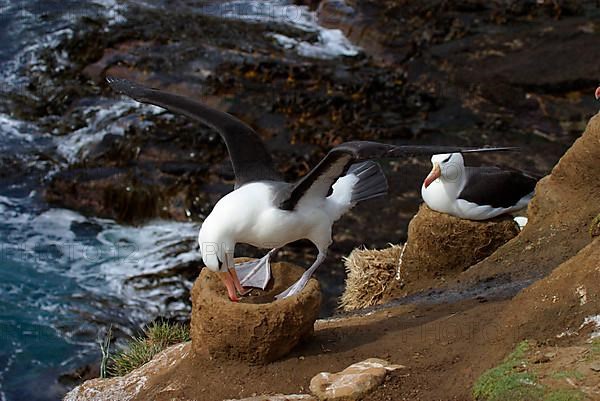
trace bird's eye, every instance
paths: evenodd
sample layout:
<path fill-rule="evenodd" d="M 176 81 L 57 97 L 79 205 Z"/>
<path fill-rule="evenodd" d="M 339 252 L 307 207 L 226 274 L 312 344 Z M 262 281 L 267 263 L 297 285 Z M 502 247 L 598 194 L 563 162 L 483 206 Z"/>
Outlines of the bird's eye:
<path fill-rule="evenodd" d="M 447 162 L 451 159 L 452 155 L 449 155 L 446 159 L 442 161 L 442 163 L 446 163 Z"/>

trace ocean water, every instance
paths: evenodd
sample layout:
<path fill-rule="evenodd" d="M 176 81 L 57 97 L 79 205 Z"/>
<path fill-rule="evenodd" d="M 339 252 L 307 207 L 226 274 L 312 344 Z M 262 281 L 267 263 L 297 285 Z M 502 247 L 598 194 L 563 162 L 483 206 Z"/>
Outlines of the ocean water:
<path fill-rule="evenodd" d="M 125 115 L 134 107 L 138 113 L 164 113 L 161 109 L 122 99 L 98 99 L 95 105 L 81 111 L 88 121 L 85 127 L 61 137 L 54 137 L 31 122 L 25 122 L 0 112 L 0 155 L 16 155 L 22 164 L 31 167 L 31 175 L 15 179 L 0 179 L 0 401 L 32 400 L 59 400 L 67 389 L 57 382 L 58 375 L 89 363 L 96 363 L 100 357 L 99 343 L 109 327 L 122 334 L 130 334 L 157 316 L 171 316 L 189 313 L 182 302 L 165 302 L 165 290 L 132 284 L 132 278 L 200 260 L 194 244 L 199 224 L 155 221 L 140 227 L 126 227 L 109 220 L 86 217 L 69 210 L 52 208 L 45 203 L 40 193 L 42 181 L 52 174 L 57 167 L 44 164 L 37 155 L 41 152 L 52 153 L 67 163 L 76 161 L 90 143 L 100 141 L 106 133 L 122 135 L 130 121 Z M 36 57 L 42 48 L 52 48 L 63 38 L 73 34 L 73 22 L 80 17 L 100 14 L 108 18 L 109 26 L 124 21 L 126 8 L 133 3 L 147 7 L 161 7 L 164 1 L 139 0 L 123 1 L 114 0 L 74 1 L 28 0 L 0 0 L 0 92 L 19 91 L 28 83 L 20 73 L 23 68 L 36 70 L 44 67 Z M 330 58 L 355 55 L 361 52 L 338 31 L 320 27 L 313 12 L 304 7 L 293 6 L 287 1 L 236 1 L 232 2 L 208 2 L 190 10 L 220 16 L 227 20 L 283 22 L 304 30 L 317 33 L 315 42 L 309 43 L 267 32 L 284 48 L 310 58 Z M 175 298 L 193 283 L 183 281 L 174 283 L 167 291 Z M 58 60 L 68 64 L 67 57 L 57 53 Z"/>

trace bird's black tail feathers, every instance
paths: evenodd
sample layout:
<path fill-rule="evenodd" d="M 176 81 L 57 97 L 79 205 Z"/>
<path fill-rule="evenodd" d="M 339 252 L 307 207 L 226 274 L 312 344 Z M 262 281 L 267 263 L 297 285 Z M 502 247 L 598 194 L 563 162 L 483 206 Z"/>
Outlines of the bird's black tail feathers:
<path fill-rule="evenodd" d="M 352 190 L 351 201 L 354 204 L 369 199 L 381 196 L 386 195 L 388 190 L 388 185 L 387 180 L 381 167 L 378 163 L 371 161 L 367 161 L 351 165 L 347 172 L 347 175 L 355 175 L 359 180 L 354 185 Z"/>

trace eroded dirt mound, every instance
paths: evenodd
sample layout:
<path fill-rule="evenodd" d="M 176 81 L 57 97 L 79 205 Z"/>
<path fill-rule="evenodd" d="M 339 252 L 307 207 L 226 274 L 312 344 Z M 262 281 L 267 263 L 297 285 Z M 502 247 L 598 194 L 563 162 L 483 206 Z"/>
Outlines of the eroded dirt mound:
<path fill-rule="evenodd" d="M 510 305 L 502 315 L 502 319 L 516 338 L 532 338 L 546 341 L 573 335 L 579 330 L 586 317 L 600 315 L 600 238 L 596 238 L 594 241 L 578 252 L 576 256 L 559 266 L 547 277 L 538 281 L 521 292 L 511 301 Z"/>
<path fill-rule="evenodd" d="M 275 302 L 274 296 L 282 292 L 299 278 L 304 270 L 292 264 L 281 262 L 271 264 L 273 277 L 265 291 L 254 289 L 251 294 L 244 297 L 240 303 L 231 302 L 218 275 L 204 268 L 192 290 L 192 303 L 191 332 L 193 348 L 196 353 L 208 352 L 212 358 L 239 360 L 255 363 L 263 363 L 273 361 L 287 354 L 305 337 L 312 333 L 314 323 L 318 316 L 321 299 L 319 284 L 316 279 L 311 279 L 301 293 Z"/>
<path fill-rule="evenodd" d="M 574 255 L 591 241 L 589 230 L 591 222 L 600 211 L 600 115 L 595 115 L 590 121 L 584 133 L 565 154 L 549 175 L 543 178 L 536 187 L 536 193 L 528 209 L 529 222 L 520 235 L 508 243 L 487 259 L 462 274 L 461 280 L 469 283 L 496 278 L 505 281 L 514 281 L 535 279 L 546 274 Z"/>

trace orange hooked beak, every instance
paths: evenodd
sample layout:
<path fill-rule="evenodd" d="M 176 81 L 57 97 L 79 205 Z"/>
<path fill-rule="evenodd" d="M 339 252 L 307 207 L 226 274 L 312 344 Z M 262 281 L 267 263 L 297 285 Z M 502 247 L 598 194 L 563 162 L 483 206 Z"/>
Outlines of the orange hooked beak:
<path fill-rule="evenodd" d="M 434 163 L 434 167 L 433 168 L 429 174 L 425 179 L 423 184 L 426 189 L 432 182 L 433 182 L 441 176 L 441 169 L 439 163 Z"/>
<path fill-rule="evenodd" d="M 595 98 L 598 100 L 600 100 L 600 87 L 598 87 L 595 92 Z"/>
<path fill-rule="evenodd" d="M 219 275 L 227 290 L 229 298 L 233 302 L 239 302 L 240 300 L 237 295 L 237 293 L 243 296 L 249 292 L 249 290 L 245 290 L 241 284 L 237 275 L 235 269 L 229 269 L 225 272 L 220 272 Z"/>

